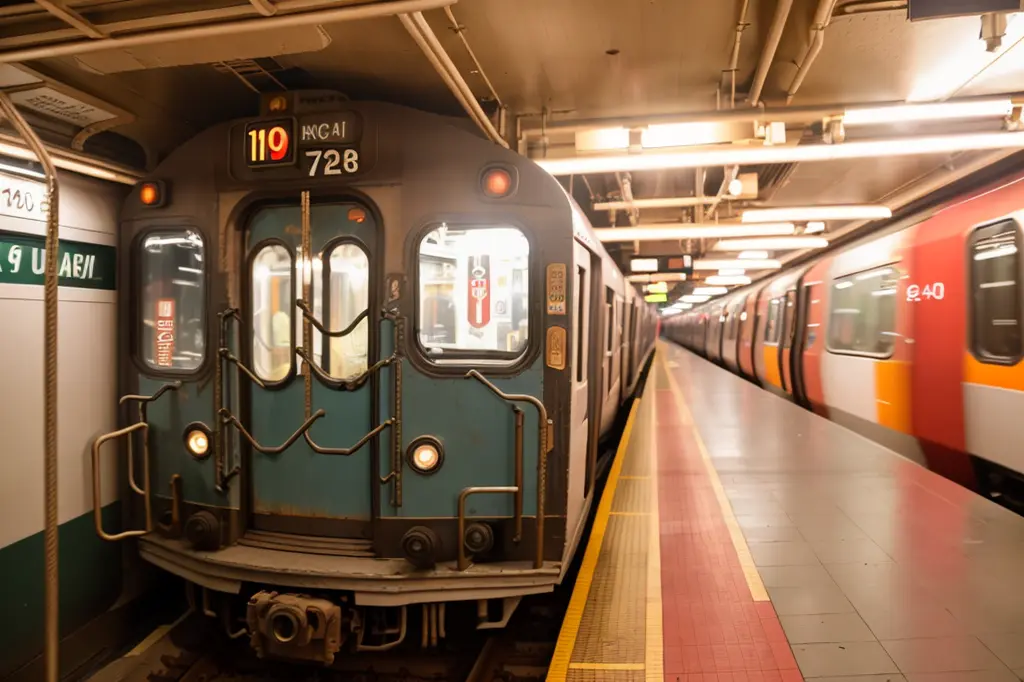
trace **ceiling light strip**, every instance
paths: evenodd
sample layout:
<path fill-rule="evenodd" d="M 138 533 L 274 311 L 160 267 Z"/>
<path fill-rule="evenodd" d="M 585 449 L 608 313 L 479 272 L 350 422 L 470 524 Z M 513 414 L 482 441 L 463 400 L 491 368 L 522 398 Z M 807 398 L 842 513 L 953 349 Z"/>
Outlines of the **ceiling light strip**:
<path fill-rule="evenodd" d="M 55 148 L 49 145 L 45 145 L 51 156 L 54 165 L 60 169 L 77 173 L 91 177 L 127 185 L 134 185 L 142 178 L 141 174 L 131 169 L 101 162 L 93 162 L 86 157 L 68 152 L 59 148 Z M 8 135 L 0 135 L 0 155 L 34 162 L 38 161 L 35 154 L 16 138 Z"/>
<path fill-rule="evenodd" d="M 828 239 L 821 237 L 783 237 L 779 238 L 722 240 L 716 243 L 713 249 L 717 251 L 742 251 L 758 249 L 777 250 L 810 249 L 826 248 L 829 243 Z"/>
<path fill-rule="evenodd" d="M 732 224 L 694 224 L 670 223 L 668 224 L 631 227 L 594 229 L 601 242 L 653 241 L 664 240 L 714 238 L 774 236 L 795 235 L 796 229 L 794 223 Z"/>
<path fill-rule="evenodd" d="M 750 259 L 741 261 L 724 259 L 719 260 L 705 259 L 696 259 L 693 266 L 695 270 L 715 270 L 726 269 L 741 264 L 745 269 L 750 270 L 779 269 L 781 265 L 780 261 L 775 259 L 766 259 L 758 260 Z"/>
<path fill-rule="evenodd" d="M 937 154 L 974 150 L 1024 148 L 1024 132 L 1000 132 L 918 137 L 848 142 L 833 145 L 825 144 L 790 146 L 770 146 L 656 154 L 641 154 L 579 158 L 534 160 L 539 166 L 555 176 L 589 173 L 620 172 L 739 165 L 758 165 Z"/>
<path fill-rule="evenodd" d="M 741 218 L 741 223 L 755 223 L 785 221 L 801 222 L 835 220 L 878 219 L 886 219 L 892 217 L 892 210 L 885 205 L 831 205 L 787 207 L 776 207 L 757 209 L 752 209 L 744 211 Z"/>

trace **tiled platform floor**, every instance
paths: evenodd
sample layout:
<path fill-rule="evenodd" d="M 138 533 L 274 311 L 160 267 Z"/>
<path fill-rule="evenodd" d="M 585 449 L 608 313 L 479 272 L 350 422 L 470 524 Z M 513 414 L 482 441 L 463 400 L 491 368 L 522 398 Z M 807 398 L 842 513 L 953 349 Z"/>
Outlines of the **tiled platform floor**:
<path fill-rule="evenodd" d="M 1024 519 L 839 426 L 791 404 L 671 344 L 661 343 L 644 396 L 631 418 L 630 437 L 614 464 L 548 680 L 638 682 L 797 680 L 921 682 L 995 682 L 1024 679 Z"/>

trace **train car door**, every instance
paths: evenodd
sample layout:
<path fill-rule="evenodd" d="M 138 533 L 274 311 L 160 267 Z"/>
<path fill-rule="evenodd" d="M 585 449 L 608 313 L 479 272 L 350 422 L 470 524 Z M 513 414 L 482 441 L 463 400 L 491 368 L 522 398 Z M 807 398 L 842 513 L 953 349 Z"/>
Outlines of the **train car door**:
<path fill-rule="evenodd" d="M 369 539 L 374 515 L 375 477 L 378 438 L 366 438 L 377 426 L 376 375 L 368 371 L 378 359 L 378 305 L 374 288 L 378 226 L 371 212 L 353 202 L 314 203 L 304 217 L 299 201 L 260 206 L 250 214 L 245 230 L 246 277 L 241 343 L 247 347 L 248 364 L 265 387 L 252 386 L 242 423 L 259 445 L 276 448 L 288 443 L 310 416 L 323 412 L 308 429 L 280 452 L 265 452 L 253 445 L 249 464 L 251 524 L 254 529 L 291 533 Z M 328 333 L 311 328 L 312 366 L 311 387 L 307 393 L 303 311 L 297 305 L 304 295 L 303 277 L 308 276 L 311 290 L 308 311 Z M 450 329 L 451 304 L 439 292 L 431 312 L 438 330 Z M 303 234 L 308 225 L 311 253 L 303 253 Z M 349 454 L 344 450 L 362 442 L 366 445 Z"/>
<path fill-rule="evenodd" d="M 593 287 L 592 280 L 594 271 L 591 252 L 578 242 L 574 242 L 574 272 L 572 326 L 573 331 L 572 346 L 573 359 L 570 416 L 571 421 L 570 438 L 568 509 L 567 530 L 568 536 L 573 538 L 582 508 L 581 500 L 593 490 L 595 478 L 596 454 L 594 420 L 590 417 L 595 413 L 594 396 L 589 379 L 592 375 L 595 355 L 592 343 L 594 336 L 594 319 L 592 301 Z"/>
<path fill-rule="evenodd" d="M 783 334 L 782 347 L 779 354 L 780 374 L 782 389 L 791 395 L 793 394 L 792 370 L 793 364 L 792 360 L 793 338 L 795 330 L 796 306 L 795 290 L 791 289 L 785 292 L 782 304 L 783 308 Z"/>

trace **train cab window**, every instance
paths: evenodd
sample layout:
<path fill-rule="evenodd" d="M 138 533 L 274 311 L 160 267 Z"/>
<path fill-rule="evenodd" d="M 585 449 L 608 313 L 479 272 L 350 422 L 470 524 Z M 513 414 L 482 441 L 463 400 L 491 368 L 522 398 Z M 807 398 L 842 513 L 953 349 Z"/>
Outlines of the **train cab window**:
<path fill-rule="evenodd" d="M 774 345 L 778 343 L 780 327 L 779 322 L 780 299 L 771 299 L 769 302 L 766 322 L 765 326 L 764 339 L 765 343 L 769 345 Z"/>
<path fill-rule="evenodd" d="M 970 238 L 972 301 L 972 344 L 975 355 L 981 360 L 1001 364 L 1015 362 L 1023 353 L 1021 327 L 1021 295 L 1019 283 L 1020 262 L 1020 233 L 1015 221 L 1009 220 L 975 230 Z"/>
<path fill-rule="evenodd" d="M 298 317 L 295 313 L 294 263 L 290 250 L 280 243 L 269 243 L 260 248 L 252 259 L 251 272 L 252 346 L 253 369 L 257 376 L 268 382 L 279 382 L 285 380 L 291 371 L 293 359 L 293 336 Z"/>
<path fill-rule="evenodd" d="M 478 357 L 501 357 L 513 360 L 524 352 L 529 343 L 529 272 L 530 244 L 519 229 L 508 227 L 455 228 L 442 224 L 427 233 L 420 241 L 418 252 L 418 339 L 430 359 L 437 362 Z"/>
<path fill-rule="evenodd" d="M 887 357 L 893 353 L 896 324 L 896 296 L 900 274 L 894 266 L 887 266 L 834 280 L 830 302 L 830 319 L 828 337 L 828 350 L 833 353 Z"/>
<path fill-rule="evenodd" d="M 140 294 L 138 356 L 148 368 L 158 371 L 190 372 L 199 368 L 205 358 L 206 316 L 205 247 L 200 234 L 187 228 L 148 233 L 141 241 L 138 261 Z"/>
<path fill-rule="evenodd" d="M 329 257 L 325 258 L 328 265 L 325 284 L 327 313 L 325 319 L 330 330 L 348 330 L 348 334 L 338 337 L 329 337 L 328 354 L 325 369 L 333 378 L 349 379 L 363 374 L 367 368 L 368 348 L 368 317 L 369 295 L 369 261 L 366 252 L 354 243 L 339 243 L 331 249 Z"/>

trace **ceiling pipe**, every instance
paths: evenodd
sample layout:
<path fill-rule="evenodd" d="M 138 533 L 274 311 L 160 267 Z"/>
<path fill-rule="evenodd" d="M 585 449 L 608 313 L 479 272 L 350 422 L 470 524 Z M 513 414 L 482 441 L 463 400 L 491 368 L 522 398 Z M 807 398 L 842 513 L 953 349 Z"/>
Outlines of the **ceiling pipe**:
<path fill-rule="evenodd" d="M 132 48 L 141 46 L 178 41 L 203 39 L 302 26 L 387 17 L 436 9 L 453 4 L 458 0 L 395 0 L 369 4 L 321 9 L 291 14 L 226 21 L 213 24 L 161 29 L 130 35 L 91 40 L 77 40 L 0 52 L 0 63 L 12 63 L 76 55 L 107 50 Z"/>
<path fill-rule="evenodd" d="M 712 201 L 704 210 L 703 217 L 703 221 L 707 221 L 716 210 L 726 193 L 732 181 L 736 179 L 740 167 L 735 165 L 724 169 L 724 174 L 722 182 L 715 196 Z"/>
<path fill-rule="evenodd" d="M 638 209 L 677 208 L 682 208 L 700 206 L 711 204 L 715 201 L 715 197 L 699 196 L 693 197 L 656 198 L 650 199 L 634 199 L 630 202 L 623 201 L 603 202 L 596 203 L 592 206 L 595 211 L 616 210 L 625 210 L 632 206 Z M 725 196 L 724 199 L 731 200 L 731 196 Z"/>
<path fill-rule="evenodd" d="M 735 110 L 736 88 L 736 75 L 738 67 L 742 37 L 743 33 L 748 26 L 746 19 L 749 4 L 749 0 L 742 0 L 742 3 L 737 23 L 735 28 L 735 32 L 728 70 L 730 74 L 731 83 L 730 108 Z"/>
<path fill-rule="evenodd" d="M 474 95 L 443 48 L 421 13 L 415 13 L 398 15 L 401 22 L 450 89 L 456 98 L 489 139 L 505 148 L 509 148 L 508 144 L 496 129 L 477 101 Z"/>
<path fill-rule="evenodd" d="M 75 11 L 50 0 L 35 0 L 36 4 L 44 9 L 51 14 L 78 30 L 91 39 L 102 39 L 108 36 L 102 31 Z"/>
<path fill-rule="evenodd" d="M 452 29 L 460 39 L 466 51 L 473 63 L 478 73 L 488 88 L 494 101 L 498 104 L 499 108 L 504 109 L 505 106 L 501 100 L 497 92 L 471 47 L 465 35 L 465 27 L 458 22 L 451 8 L 446 6 L 444 11 L 451 24 Z"/>
<path fill-rule="evenodd" d="M 831 19 L 837 0 L 819 0 L 810 31 L 809 43 L 800 62 L 800 66 L 791 83 L 787 93 L 786 100 L 787 105 L 791 103 L 796 93 L 801 86 L 806 76 L 819 54 L 823 46 L 825 31 Z"/>
<path fill-rule="evenodd" d="M 778 0 L 774 16 L 755 74 L 753 83 L 747 101 L 754 105 L 759 104 L 762 90 L 782 36 L 793 4 L 793 0 Z"/>
<path fill-rule="evenodd" d="M 271 0 L 249 0 L 251 5 L 263 16 L 272 16 L 276 14 L 277 8 Z"/>

